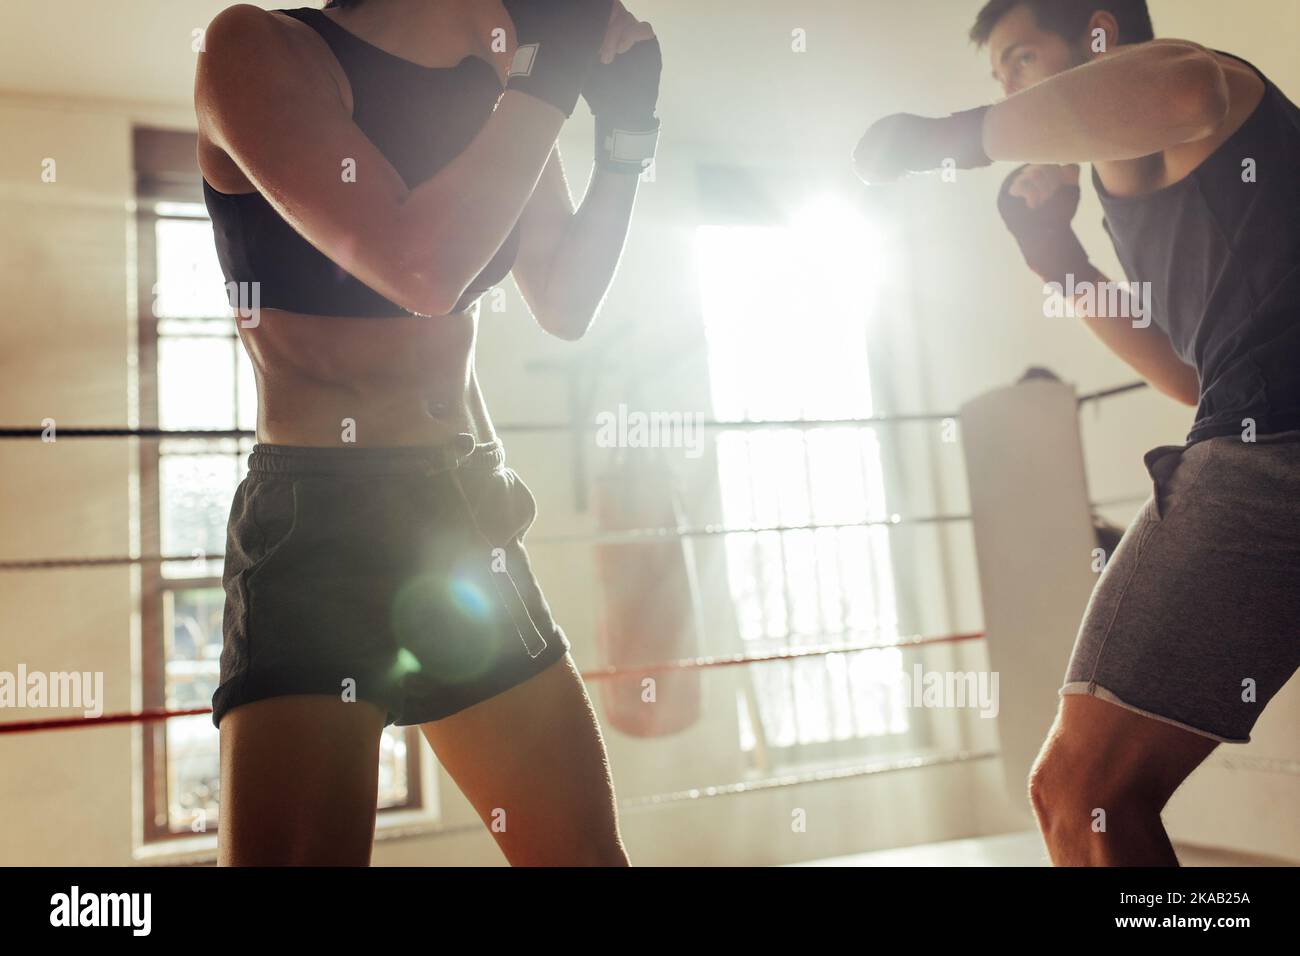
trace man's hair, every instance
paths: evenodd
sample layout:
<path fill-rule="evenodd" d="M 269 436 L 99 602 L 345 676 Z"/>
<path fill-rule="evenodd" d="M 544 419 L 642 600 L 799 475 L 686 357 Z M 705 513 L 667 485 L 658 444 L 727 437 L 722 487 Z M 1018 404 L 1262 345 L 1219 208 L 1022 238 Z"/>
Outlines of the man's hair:
<path fill-rule="evenodd" d="M 979 13 L 970 33 L 970 40 L 980 47 L 986 45 L 997 23 L 1006 15 L 1021 6 L 1027 7 L 1033 14 L 1040 28 L 1056 34 L 1070 42 L 1083 38 L 1089 21 L 1094 13 L 1101 10 L 1111 13 L 1119 24 L 1119 44 L 1132 44 L 1154 40 L 1154 31 L 1146 0 L 990 0 Z"/>
<path fill-rule="evenodd" d="M 344 8 L 358 6 L 363 0 L 329 0 L 325 4 L 325 9 L 334 8 Z"/>

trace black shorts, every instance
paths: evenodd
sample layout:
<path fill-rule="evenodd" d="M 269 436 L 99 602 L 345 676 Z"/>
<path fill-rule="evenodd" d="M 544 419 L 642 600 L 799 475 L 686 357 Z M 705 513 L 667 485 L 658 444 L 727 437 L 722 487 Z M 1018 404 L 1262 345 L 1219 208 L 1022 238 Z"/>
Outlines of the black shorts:
<path fill-rule="evenodd" d="M 456 444 L 431 448 L 322 448 L 256 445 L 249 459 L 249 473 L 237 488 L 229 519 L 223 582 L 226 594 L 219 684 L 213 696 L 213 723 L 239 704 L 275 696 L 316 693 L 372 702 L 386 710 L 386 724 L 410 725 L 443 718 L 521 683 L 565 656 L 570 646 L 544 599 L 521 540 L 536 516 L 535 500 L 516 472 L 506 467 L 500 443 L 477 444 L 464 434 Z"/>

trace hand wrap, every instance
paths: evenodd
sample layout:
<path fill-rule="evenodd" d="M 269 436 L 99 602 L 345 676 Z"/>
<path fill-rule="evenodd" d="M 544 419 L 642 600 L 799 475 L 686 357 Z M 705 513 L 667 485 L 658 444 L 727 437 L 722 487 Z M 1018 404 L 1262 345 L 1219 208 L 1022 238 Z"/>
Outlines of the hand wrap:
<path fill-rule="evenodd" d="M 571 116 L 581 90 L 608 29 L 613 0 L 502 0 L 514 23 L 517 47 L 508 76 L 507 89 L 526 93 L 559 108 L 567 116 Z"/>
<path fill-rule="evenodd" d="M 658 38 L 651 38 L 637 43 L 616 57 L 609 64 L 595 63 L 581 92 L 596 120 L 596 162 L 602 168 L 618 173 L 640 174 L 655 157 L 660 123 L 655 114 L 662 68 L 662 57 Z"/>

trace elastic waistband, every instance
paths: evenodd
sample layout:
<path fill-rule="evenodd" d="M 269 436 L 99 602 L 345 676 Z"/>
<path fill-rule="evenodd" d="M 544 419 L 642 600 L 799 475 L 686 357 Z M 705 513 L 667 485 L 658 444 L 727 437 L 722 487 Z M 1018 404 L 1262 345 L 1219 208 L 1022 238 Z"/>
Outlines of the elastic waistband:
<path fill-rule="evenodd" d="M 1240 440 L 1244 427 L 1241 423 L 1244 418 L 1251 418 L 1256 422 L 1256 438 L 1262 442 L 1266 437 L 1271 441 L 1293 441 L 1300 432 L 1300 408 L 1279 414 L 1256 413 L 1249 410 L 1199 422 L 1192 428 L 1187 437 L 1187 445 L 1210 439 L 1235 436 Z"/>
<path fill-rule="evenodd" d="M 505 465 L 504 448 L 498 440 L 479 444 L 473 435 L 461 434 L 454 440 L 435 446 L 364 447 L 351 446 L 319 447 L 255 444 L 248 460 L 249 473 L 289 476 L 364 476 L 429 474 L 457 468 L 494 470 Z"/>

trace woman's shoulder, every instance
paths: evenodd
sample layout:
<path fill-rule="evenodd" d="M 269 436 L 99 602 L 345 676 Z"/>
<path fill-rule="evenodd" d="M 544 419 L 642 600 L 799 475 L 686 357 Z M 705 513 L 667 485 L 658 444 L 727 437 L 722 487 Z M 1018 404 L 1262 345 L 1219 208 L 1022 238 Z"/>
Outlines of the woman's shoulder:
<path fill-rule="evenodd" d="M 214 17 L 204 33 L 196 89 L 201 94 L 206 90 L 217 93 L 227 87 L 283 91 L 286 85 L 311 90 L 318 86 L 338 94 L 339 90 L 337 63 L 319 34 L 304 22 L 281 13 L 242 2 L 226 8 Z"/>
<path fill-rule="evenodd" d="M 212 59 L 214 67 L 232 69 L 273 69 L 279 66 L 301 66 L 304 59 L 327 69 L 332 59 L 326 44 L 318 32 L 302 19 L 277 10 L 267 10 L 253 4 L 241 3 L 226 8 L 215 16 L 204 33 L 203 54 Z"/>
<path fill-rule="evenodd" d="M 321 104 L 328 111 L 345 110 L 349 107 L 333 55 L 310 26 L 290 17 L 249 4 L 235 4 L 218 13 L 205 30 L 196 73 L 194 101 L 198 124 L 200 167 L 215 188 L 228 192 L 246 191 L 244 176 L 229 158 L 229 142 L 264 135 L 269 124 L 282 124 L 286 111 L 305 115 Z"/>
<path fill-rule="evenodd" d="M 239 3 L 225 8 L 213 18 L 205 32 L 204 52 L 218 52 L 222 49 L 228 49 L 225 41 L 244 42 L 275 42 L 284 38 L 284 19 L 274 11 L 267 10 L 250 3 Z"/>

